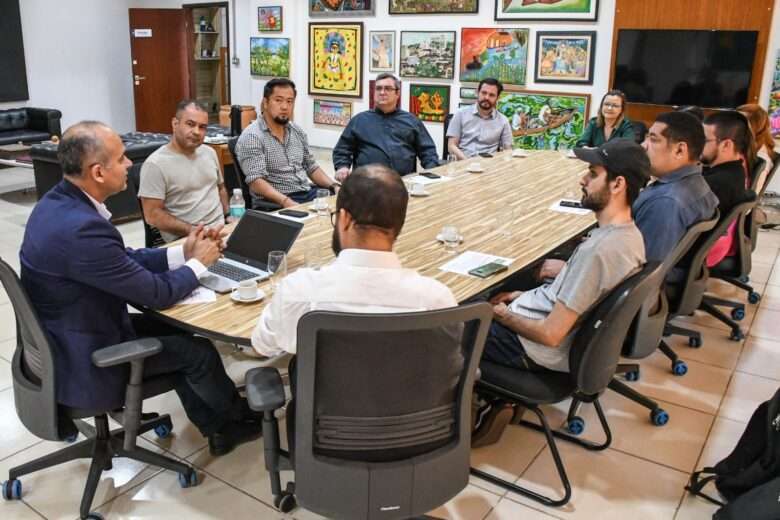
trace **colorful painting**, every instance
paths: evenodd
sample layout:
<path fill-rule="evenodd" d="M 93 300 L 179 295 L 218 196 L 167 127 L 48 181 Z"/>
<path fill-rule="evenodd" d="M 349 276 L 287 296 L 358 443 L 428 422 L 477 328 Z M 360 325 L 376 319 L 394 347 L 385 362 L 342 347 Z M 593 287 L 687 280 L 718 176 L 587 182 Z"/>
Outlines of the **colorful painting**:
<path fill-rule="evenodd" d="M 537 32 L 535 82 L 593 84 L 593 69 L 595 54 L 596 32 Z"/>
<path fill-rule="evenodd" d="M 369 68 L 370 72 L 393 72 L 395 69 L 395 31 L 370 31 L 369 35 L 370 49 L 370 53 Z"/>
<path fill-rule="evenodd" d="M 374 97 L 375 90 L 376 80 L 369 80 L 369 110 L 373 110 L 375 106 Z M 396 108 L 399 109 L 401 108 L 401 97 L 400 93 L 402 90 L 402 86 L 400 91 L 399 89 L 399 96 L 397 100 Z"/>
<path fill-rule="evenodd" d="M 461 82 L 478 82 L 485 78 L 490 77 L 497 79 L 506 85 L 524 86 L 526 82 L 526 74 L 528 53 L 529 29 L 509 28 L 462 28 L 461 38 L 460 69 L 459 77 Z"/>
<path fill-rule="evenodd" d="M 262 6 L 258 8 L 258 32 L 280 32 L 283 30 L 282 11 L 282 6 Z"/>
<path fill-rule="evenodd" d="M 497 109 L 509 119 L 513 134 L 513 147 L 517 148 L 541 150 L 546 149 L 572 149 L 584 130 L 589 108 L 590 94 L 572 94 L 548 92 L 518 91 L 505 91 L 498 100 Z"/>
<path fill-rule="evenodd" d="M 330 101 L 314 99 L 314 115 L 313 120 L 315 124 L 323 124 L 346 127 L 352 116 L 352 103 L 348 102 L 334 101 Z"/>
<path fill-rule="evenodd" d="M 332 17 L 355 16 L 373 16 L 375 12 L 375 0 L 309 0 L 309 17 Z"/>
<path fill-rule="evenodd" d="M 450 97 L 450 87 L 447 85 L 430 85 L 410 84 L 410 90 L 409 111 L 423 121 L 436 122 L 444 122 L 449 113 Z"/>
<path fill-rule="evenodd" d="M 393 15 L 402 14 L 449 14 L 472 13 L 478 13 L 478 0 L 389 0 L 389 14 Z"/>
<path fill-rule="evenodd" d="M 598 0 L 495 0 L 495 20 L 536 20 L 559 21 L 596 21 L 598 14 Z"/>
<path fill-rule="evenodd" d="M 309 23 L 309 94 L 319 94 L 352 97 L 361 97 L 362 93 L 363 33 L 363 26 L 362 22 L 348 23 L 313 23 Z"/>
<path fill-rule="evenodd" d="M 774 72 L 772 85 L 768 107 L 771 127 L 771 133 L 773 137 L 780 137 L 780 51 L 778 51 Z"/>
<path fill-rule="evenodd" d="M 477 88 L 467 87 L 460 87 L 460 99 L 471 99 L 476 100 L 478 96 Z"/>
<path fill-rule="evenodd" d="M 475 102 L 474 101 L 468 102 L 466 102 L 460 101 L 458 107 L 460 110 L 461 108 L 473 106 Z"/>
<path fill-rule="evenodd" d="M 411 78 L 453 79 L 454 74 L 456 32 L 452 31 L 401 31 L 400 56 L 400 76 Z"/>
<path fill-rule="evenodd" d="M 286 38 L 251 37 L 250 40 L 250 67 L 251 75 L 290 78 L 290 39 Z"/>

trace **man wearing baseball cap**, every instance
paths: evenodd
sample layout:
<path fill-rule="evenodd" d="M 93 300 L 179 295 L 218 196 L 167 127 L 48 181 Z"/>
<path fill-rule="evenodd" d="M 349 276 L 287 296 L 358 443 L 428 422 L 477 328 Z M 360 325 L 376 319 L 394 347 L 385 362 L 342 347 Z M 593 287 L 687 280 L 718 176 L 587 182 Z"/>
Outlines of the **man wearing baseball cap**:
<path fill-rule="evenodd" d="M 483 359 L 526 371 L 550 370 L 569 372 L 569 350 L 577 329 L 577 320 L 604 295 L 645 262 L 645 251 L 642 235 L 632 220 L 631 206 L 649 178 L 650 165 L 646 152 L 632 140 L 611 140 L 597 148 L 575 148 L 574 152 L 579 159 L 589 163 L 589 168 L 581 180 L 583 206 L 595 212 L 598 225 L 554 274 L 554 280 L 527 291 L 500 292 L 489 300 L 494 307 L 494 319 L 484 348 Z M 485 445 L 495 440 L 515 412 L 503 404 L 482 414 L 471 445 Z"/>

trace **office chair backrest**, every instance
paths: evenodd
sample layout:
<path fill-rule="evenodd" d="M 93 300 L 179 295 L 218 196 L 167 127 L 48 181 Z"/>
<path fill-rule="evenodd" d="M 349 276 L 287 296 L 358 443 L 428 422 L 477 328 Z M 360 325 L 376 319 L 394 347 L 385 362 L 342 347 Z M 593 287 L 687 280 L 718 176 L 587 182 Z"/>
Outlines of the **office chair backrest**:
<path fill-rule="evenodd" d="M 706 265 L 706 257 L 717 240 L 722 236 L 726 234 L 731 223 L 740 218 L 741 215 L 754 207 L 756 202 L 756 193 L 747 189 L 741 202 L 735 205 L 727 214 L 722 216 L 717 225 L 708 232 L 703 233 L 686 257 L 690 259 L 682 287 L 682 293 L 670 303 L 671 313 L 675 315 L 688 315 L 693 313 L 699 306 L 706 287 L 709 276 L 709 271 Z"/>
<path fill-rule="evenodd" d="M 41 326 L 36 313 L 19 278 L 10 265 L 0 258 L 0 280 L 7 293 L 14 310 L 16 320 L 17 344 L 12 361 L 12 372 L 15 406 L 19 418 L 28 430 L 39 438 L 54 441 L 62 440 L 63 436 L 59 429 L 56 396 L 56 372 L 54 364 L 54 353 L 47 337 Z"/>
<path fill-rule="evenodd" d="M 647 125 L 643 121 L 633 120 L 631 122 L 634 131 L 635 141 L 640 145 L 644 140 L 648 131 Z"/>
<path fill-rule="evenodd" d="M 702 233 L 709 231 L 718 224 L 719 214 L 717 208 L 715 214 L 711 219 L 699 222 L 690 227 L 672 251 L 661 264 L 660 269 L 661 274 L 658 286 L 652 290 L 648 297 L 642 304 L 630 329 L 623 348 L 622 355 L 633 359 L 640 359 L 651 355 L 657 348 L 667 321 L 668 311 L 668 302 L 663 287 L 664 280 L 669 272 L 683 257 Z"/>
<path fill-rule="evenodd" d="M 249 188 L 246 182 L 244 173 L 242 169 L 236 153 L 236 145 L 240 135 L 228 139 L 228 147 L 233 161 L 234 171 L 237 177 L 238 184 L 241 188 L 245 203 L 248 209 L 252 207 L 252 199 Z"/>
<path fill-rule="evenodd" d="M 296 495 L 302 506 L 328 517 L 385 519 L 414 517 L 443 504 L 467 485 L 469 471 L 471 390 L 493 312 L 486 302 L 441 310 L 399 314 L 360 314 L 317 311 L 306 314 L 298 324 L 295 432 Z"/>
<path fill-rule="evenodd" d="M 757 245 L 758 239 L 758 229 L 759 223 L 754 217 L 752 210 L 748 215 L 744 227 L 746 237 L 750 244 L 750 252 L 754 251 Z M 767 188 L 770 184 L 777 171 L 780 166 L 780 157 L 778 157 L 773 164 L 766 177 L 764 183 L 757 192 L 755 186 L 752 187 L 753 191 L 756 191 L 758 202 L 760 202 Z M 764 158 L 759 158 L 763 167 L 765 163 Z M 749 269 L 742 274 L 749 274 L 750 269 Z M 742 271 L 745 271 L 743 263 L 743 267 Z"/>
<path fill-rule="evenodd" d="M 145 246 L 148 248 L 159 247 L 165 244 L 165 240 L 163 239 L 159 229 L 149 224 L 146 220 L 143 210 L 143 206 L 139 197 L 139 206 L 145 233 Z M 140 187 L 140 168 L 132 168 L 128 170 L 128 180 L 132 189 L 133 189 L 137 198 Z"/>
<path fill-rule="evenodd" d="M 448 146 L 448 139 L 447 134 L 448 128 L 454 115 L 453 113 L 449 113 L 445 118 L 443 126 L 443 138 L 442 155 L 442 159 L 446 161 L 449 155 Z"/>
<path fill-rule="evenodd" d="M 597 395 L 605 389 L 615 374 L 622 346 L 635 315 L 650 293 L 661 284 L 661 262 L 650 262 L 620 283 L 587 314 L 581 324 L 573 341 L 569 356 L 570 372 L 575 379 L 578 391 L 586 395 Z"/>

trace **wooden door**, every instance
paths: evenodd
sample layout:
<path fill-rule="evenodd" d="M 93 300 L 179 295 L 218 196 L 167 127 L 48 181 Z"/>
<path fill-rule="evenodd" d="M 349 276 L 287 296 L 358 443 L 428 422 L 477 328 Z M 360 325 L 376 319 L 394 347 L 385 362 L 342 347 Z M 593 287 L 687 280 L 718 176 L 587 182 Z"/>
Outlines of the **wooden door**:
<path fill-rule="evenodd" d="M 130 8 L 129 15 L 132 67 L 134 90 L 136 131 L 171 133 L 171 119 L 175 112 L 175 106 L 180 100 L 190 97 L 189 86 L 189 25 L 184 9 L 142 9 Z"/>

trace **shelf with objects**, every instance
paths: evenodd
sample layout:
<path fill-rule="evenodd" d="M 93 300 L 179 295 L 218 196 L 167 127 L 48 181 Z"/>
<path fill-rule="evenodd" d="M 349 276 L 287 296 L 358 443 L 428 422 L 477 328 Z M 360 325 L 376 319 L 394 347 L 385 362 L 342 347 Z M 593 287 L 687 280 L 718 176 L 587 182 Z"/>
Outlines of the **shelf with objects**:
<path fill-rule="evenodd" d="M 190 8 L 193 26 L 191 47 L 192 51 L 191 84 L 192 97 L 205 105 L 209 113 L 209 123 L 218 123 L 220 106 L 230 103 L 229 84 L 229 52 L 227 14 L 226 8 L 215 6 L 199 6 Z"/>

